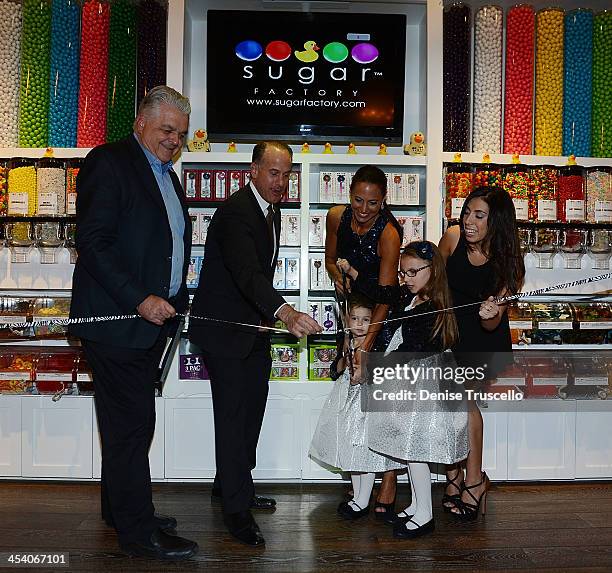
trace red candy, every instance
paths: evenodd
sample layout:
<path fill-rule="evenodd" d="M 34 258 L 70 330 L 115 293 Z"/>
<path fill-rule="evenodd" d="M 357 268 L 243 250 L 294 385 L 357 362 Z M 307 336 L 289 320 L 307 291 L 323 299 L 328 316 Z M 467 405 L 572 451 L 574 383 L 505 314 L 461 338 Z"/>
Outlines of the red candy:
<path fill-rule="evenodd" d="M 583 168 L 579 166 L 568 166 L 562 168 L 558 184 L 558 194 L 557 217 L 560 222 L 576 221 L 585 221 L 585 181 Z M 566 201 L 572 201 L 569 205 Z"/>
<path fill-rule="evenodd" d="M 110 13 L 110 3 L 95 0 L 88 0 L 82 7 L 82 32 L 81 51 L 77 143 L 78 147 L 93 147 L 105 142 L 106 132 L 108 56 Z"/>
<path fill-rule="evenodd" d="M 533 73 L 534 65 L 534 45 L 535 13 L 533 7 L 525 5 L 519 5 L 508 10 L 506 32 L 506 62 L 504 128 L 504 153 L 532 154 L 533 95 L 534 85 Z"/>

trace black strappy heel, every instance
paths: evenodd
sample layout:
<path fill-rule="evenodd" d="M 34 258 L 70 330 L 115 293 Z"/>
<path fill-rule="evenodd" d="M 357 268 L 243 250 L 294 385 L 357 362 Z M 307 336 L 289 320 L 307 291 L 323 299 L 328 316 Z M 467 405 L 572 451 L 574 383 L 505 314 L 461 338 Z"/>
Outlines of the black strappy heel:
<path fill-rule="evenodd" d="M 458 469 L 457 475 L 453 478 L 449 478 L 447 473 L 446 476 L 445 492 L 442 498 L 442 504 L 444 511 L 448 513 L 452 512 L 453 507 L 456 507 L 457 503 L 461 498 L 461 491 L 463 484 L 463 482 L 457 485 L 456 481 L 462 474 L 462 470 Z M 460 491 L 456 494 L 447 494 L 446 490 L 450 484 Z"/>
<path fill-rule="evenodd" d="M 455 506 L 459 512 L 452 512 L 462 521 L 473 521 L 477 519 L 479 512 L 484 516 L 486 512 L 486 500 L 488 491 L 490 487 L 490 481 L 484 470 L 481 475 L 481 481 L 475 484 L 468 486 L 464 483 L 462 487 L 462 492 L 466 491 L 472 499 L 474 503 L 466 502 L 460 499 Z M 478 499 L 474 496 L 470 490 L 480 486 L 480 485 L 484 484 L 485 487 Z"/>

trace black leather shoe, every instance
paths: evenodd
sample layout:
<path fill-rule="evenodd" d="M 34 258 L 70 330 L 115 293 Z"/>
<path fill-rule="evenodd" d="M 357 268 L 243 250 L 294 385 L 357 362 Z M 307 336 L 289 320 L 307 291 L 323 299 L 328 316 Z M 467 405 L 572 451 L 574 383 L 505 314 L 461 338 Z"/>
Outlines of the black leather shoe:
<path fill-rule="evenodd" d="M 264 497 L 255 495 L 251 501 L 250 509 L 275 509 L 276 505 L 276 500 L 272 498 Z"/>
<path fill-rule="evenodd" d="M 225 520 L 231 535 L 239 541 L 250 546 L 263 546 L 265 542 L 260 530 L 249 510 L 230 514 L 225 514 Z"/>
<path fill-rule="evenodd" d="M 175 530 L 177 527 L 177 520 L 173 517 L 163 515 L 155 513 L 154 517 L 158 527 L 162 530 Z M 115 526 L 114 522 L 112 517 L 103 517 L 104 520 L 107 526 L 114 528 Z"/>
<path fill-rule="evenodd" d="M 400 523 L 404 524 L 408 522 L 412 516 L 412 514 L 408 514 L 404 511 L 402 511 L 397 514 L 392 513 L 384 518 L 384 523 L 388 525 L 395 525 L 395 523 Z"/>
<path fill-rule="evenodd" d="M 198 551 L 199 548 L 196 542 L 177 536 L 169 535 L 160 529 L 158 527 L 151 535 L 149 542 L 145 544 L 133 542 L 120 545 L 121 549 L 130 556 L 145 557 L 143 558 L 175 561 L 188 559 L 194 556 Z"/>
<path fill-rule="evenodd" d="M 254 495 L 251 501 L 249 508 L 261 510 L 262 509 L 274 509 L 276 505 L 276 499 L 270 498 Z M 222 490 L 219 488 L 213 488 L 211 491 L 211 497 L 215 500 L 221 500 L 222 496 Z"/>

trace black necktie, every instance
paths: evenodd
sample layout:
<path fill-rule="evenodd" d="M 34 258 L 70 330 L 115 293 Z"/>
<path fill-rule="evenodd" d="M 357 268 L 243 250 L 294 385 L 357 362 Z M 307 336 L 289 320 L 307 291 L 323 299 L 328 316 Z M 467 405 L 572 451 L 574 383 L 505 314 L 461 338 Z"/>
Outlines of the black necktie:
<path fill-rule="evenodd" d="M 274 210 L 272 205 L 270 204 L 267 209 L 266 221 L 268 229 L 269 236 L 272 247 L 274 248 Z"/>

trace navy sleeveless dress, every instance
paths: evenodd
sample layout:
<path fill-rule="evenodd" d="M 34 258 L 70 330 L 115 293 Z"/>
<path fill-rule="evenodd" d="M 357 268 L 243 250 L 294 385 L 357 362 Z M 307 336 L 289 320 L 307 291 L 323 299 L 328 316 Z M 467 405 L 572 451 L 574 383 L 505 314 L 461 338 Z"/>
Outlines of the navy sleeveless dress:
<path fill-rule="evenodd" d="M 365 234 L 360 235 L 351 229 L 352 213 L 352 207 L 348 205 L 342 215 L 337 232 L 337 257 L 346 259 L 359 273 L 358 280 L 352 284 L 352 289 L 361 291 L 375 302 L 382 304 L 389 304 L 390 293 L 396 294 L 393 290 L 386 290 L 378 286 L 381 258 L 378 254 L 378 244 L 383 231 L 390 220 L 385 213 L 386 209 L 382 209 L 378 217 L 372 226 Z M 371 351 L 380 352 L 386 349 L 397 325 L 385 324 L 378 334 Z"/>

